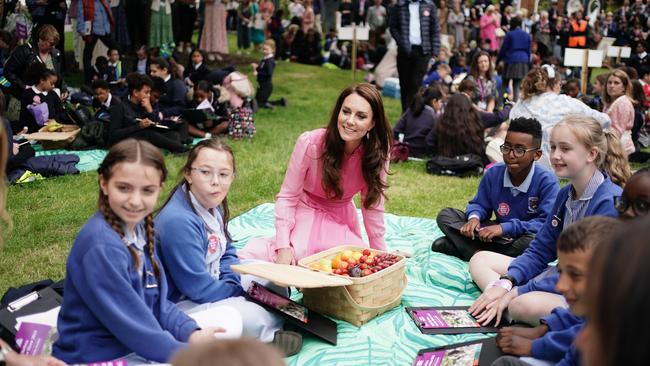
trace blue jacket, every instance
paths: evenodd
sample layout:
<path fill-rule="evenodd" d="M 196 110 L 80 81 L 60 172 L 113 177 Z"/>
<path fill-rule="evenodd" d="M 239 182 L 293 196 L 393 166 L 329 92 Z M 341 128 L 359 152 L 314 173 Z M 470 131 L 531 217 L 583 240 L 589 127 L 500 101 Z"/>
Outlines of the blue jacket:
<path fill-rule="evenodd" d="M 395 141 L 399 140 L 399 134 L 404 134 L 404 142 L 408 144 L 410 156 L 419 157 L 430 154 L 430 150 L 427 145 L 426 139 L 429 134 L 435 127 L 437 120 L 434 109 L 429 106 L 425 106 L 421 112 L 417 117 L 413 115 L 410 108 L 406 110 L 394 127 L 393 132 Z"/>
<path fill-rule="evenodd" d="M 430 0 L 419 0 L 420 16 L 421 44 L 424 56 L 438 56 L 440 45 L 440 30 L 436 5 Z M 410 0 L 398 0 L 398 2 L 389 9 L 388 16 L 388 25 L 391 35 L 395 40 L 398 46 L 398 50 L 410 54 L 412 47 L 409 40 L 409 25 L 410 21 L 409 6 Z"/>
<path fill-rule="evenodd" d="M 563 223 L 559 218 L 564 218 L 565 204 L 571 188 L 570 184 L 561 189 L 551 212 L 546 221 L 528 248 L 519 256 L 512 261 L 508 269 L 508 275 L 513 277 L 517 284 L 524 284 L 547 268 L 548 263 L 557 259 L 556 242 L 562 229 Z M 614 217 L 618 217 L 618 213 L 614 206 L 613 197 L 622 194 L 622 189 L 611 181 L 609 177 L 605 174 L 605 179 L 595 192 L 586 209 L 585 216 L 591 216 L 598 215 Z M 557 225 L 553 225 L 554 221 Z"/>
<path fill-rule="evenodd" d="M 518 295 L 519 296 L 529 292 L 537 291 L 553 293 L 558 293 L 555 288 L 557 283 L 559 279 L 559 275 L 556 271 L 555 273 L 551 274 L 546 277 L 540 279 L 536 278 L 532 279 L 523 285 L 517 287 Z"/>
<path fill-rule="evenodd" d="M 219 301 L 230 297 L 244 295 L 239 275 L 230 269 L 230 265 L 240 263 L 235 249 L 229 241 L 220 263 L 220 277 L 218 281 L 214 280 L 208 271 L 205 259 L 208 251 L 208 233 L 204 222 L 194 211 L 190 206 L 186 192 L 179 188 L 174 193 L 169 202 L 160 212 L 155 220 L 160 256 L 167 272 L 170 291 L 169 296 L 170 300 L 177 302 L 185 298 L 197 303 L 207 303 Z"/>
<path fill-rule="evenodd" d="M 167 299 L 167 283 L 161 266 L 161 277 L 156 287 L 150 288 L 144 285 L 155 283 L 155 277 L 147 276 L 143 281 L 142 270 L 134 269 L 131 254 L 119 236 L 105 220 L 98 212 L 83 227 L 74 242 L 66 264 L 65 294 L 58 320 L 59 337 L 53 348 L 53 355 L 69 364 L 78 364 L 116 359 L 134 352 L 145 359 L 166 363 L 175 351 L 185 346 L 192 332 L 199 328 L 196 323 Z M 147 255 L 143 255 L 144 270 L 152 272 L 152 265 Z"/>
<path fill-rule="evenodd" d="M 526 193 L 519 192 L 518 196 L 513 196 L 511 189 L 504 187 L 504 176 L 507 172 L 507 167 L 503 162 L 495 165 L 486 172 L 481 181 L 475 197 L 471 200 L 466 208 L 467 217 L 473 214 L 479 216 L 480 221 L 488 220 L 495 212 L 496 220 L 502 227 L 504 236 L 516 238 L 526 233 L 536 233 L 541 228 L 547 217 L 551 215 L 551 210 L 559 189 L 558 181 L 554 173 L 535 163 L 533 175 Z"/>
<path fill-rule="evenodd" d="M 501 48 L 500 47 L 498 58 L 504 60 L 505 64 L 511 64 L 522 63 L 529 64 L 531 61 L 531 36 L 520 28 L 519 27 L 508 32 L 504 38 Z"/>
<path fill-rule="evenodd" d="M 159 100 L 159 104 L 160 110 L 165 118 L 173 116 L 177 116 L 181 114 L 185 108 L 186 104 L 186 99 L 187 89 L 183 81 L 171 78 L 165 82 L 166 89 L 161 96 Z"/>
<path fill-rule="evenodd" d="M 550 330 L 544 336 L 533 341 L 531 353 L 532 357 L 551 361 L 558 362 L 562 359 L 573 343 L 577 334 L 584 324 L 584 318 L 575 315 L 567 308 L 558 307 L 552 311 L 550 315 L 542 318 L 540 322 L 547 325 Z"/>

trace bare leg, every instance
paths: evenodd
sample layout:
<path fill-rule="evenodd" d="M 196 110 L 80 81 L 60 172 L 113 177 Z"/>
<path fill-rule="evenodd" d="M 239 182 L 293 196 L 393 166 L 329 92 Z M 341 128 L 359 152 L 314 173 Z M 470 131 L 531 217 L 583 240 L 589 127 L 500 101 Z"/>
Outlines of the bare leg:
<path fill-rule="evenodd" d="M 535 291 L 524 294 L 513 299 L 508 306 L 509 314 L 513 320 L 523 322 L 535 326 L 539 325 L 539 319 L 544 316 L 550 314 L 553 309 L 557 307 L 567 308 L 566 302 L 563 296 L 556 294 L 545 292 Z"/>
<path fill-rule="evenodd" d="M 469 262 L 469 268 L 472 279 L 478 285 L 480 289 L 484 291 L 486 287 L 495 281 L 501 276 L 507 272 L 507 268 L 513 259 L 514 258 L 497 253 L 488 251 L 481 251 L 472 256 Z"/>

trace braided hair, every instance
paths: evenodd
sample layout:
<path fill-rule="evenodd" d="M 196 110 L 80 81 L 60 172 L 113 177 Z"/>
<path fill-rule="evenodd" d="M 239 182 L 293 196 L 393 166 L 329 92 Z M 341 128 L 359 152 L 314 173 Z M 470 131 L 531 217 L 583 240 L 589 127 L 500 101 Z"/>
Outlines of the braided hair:
<path fill-rule="evenodd" d="M 166 179 L 167 173 L 163 156 L 159 149 L 145 141 L 133 139 L 126 139 L 114 145 L 109 151 L 104 160 L 98 169 L 98 176 L 106 182 L 110 179 L 113 167 L 119 163 L 130 162 L 136 162 L 156 168 L 161 174 L 161 184 Z M 110 207 L 108 197 L 100 188 L 99 191 L 98 208 L 107 222 L 116 233 L 122 238 L 124 238 L 123 220 L 118 217 Z M 159 281 L 161 272 L 160 267 L 155 258 L 155 235 L 153 215 L 151 213 L 144 219 L 147 242 L 146 247 L 148 255 L 153 267 L 155 276 Z M 132 256 L 133 264 L 136 269 L 140 267 L 140 258 L 136 249 L 130 245 L 126 246 Z"/>

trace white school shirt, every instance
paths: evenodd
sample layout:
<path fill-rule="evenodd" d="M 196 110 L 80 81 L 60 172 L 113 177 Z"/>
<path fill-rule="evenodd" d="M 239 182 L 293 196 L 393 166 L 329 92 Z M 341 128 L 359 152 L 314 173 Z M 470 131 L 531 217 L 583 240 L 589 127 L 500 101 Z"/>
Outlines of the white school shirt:
<path fill-rule="evenodd" d="M 419 9 L 420 5 L 419 1 L 409 2 L 409 16 L 410 14 L 409 23 L 409 41 L 412 46 L 418 46 L 422 44 L 421 35 L 420 18 Z"/>

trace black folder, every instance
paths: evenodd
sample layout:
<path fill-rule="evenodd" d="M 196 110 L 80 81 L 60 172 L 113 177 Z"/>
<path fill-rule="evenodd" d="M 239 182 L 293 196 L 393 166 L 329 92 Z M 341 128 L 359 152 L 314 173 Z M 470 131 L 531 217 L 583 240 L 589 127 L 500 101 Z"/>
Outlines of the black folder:
<path fill-rule="evenodd" d="M 497 346 L 495 337 L 485 339 L 460 343 L 444 346 L 420 350 L 418 356 L 422 355 L 426 353 L 436 352 L 444 350 L 451 350 L 468 345 L 481 344 L 481 347 L 478 366 L 489 366 L 498 358 L 504 354 Z"/>

